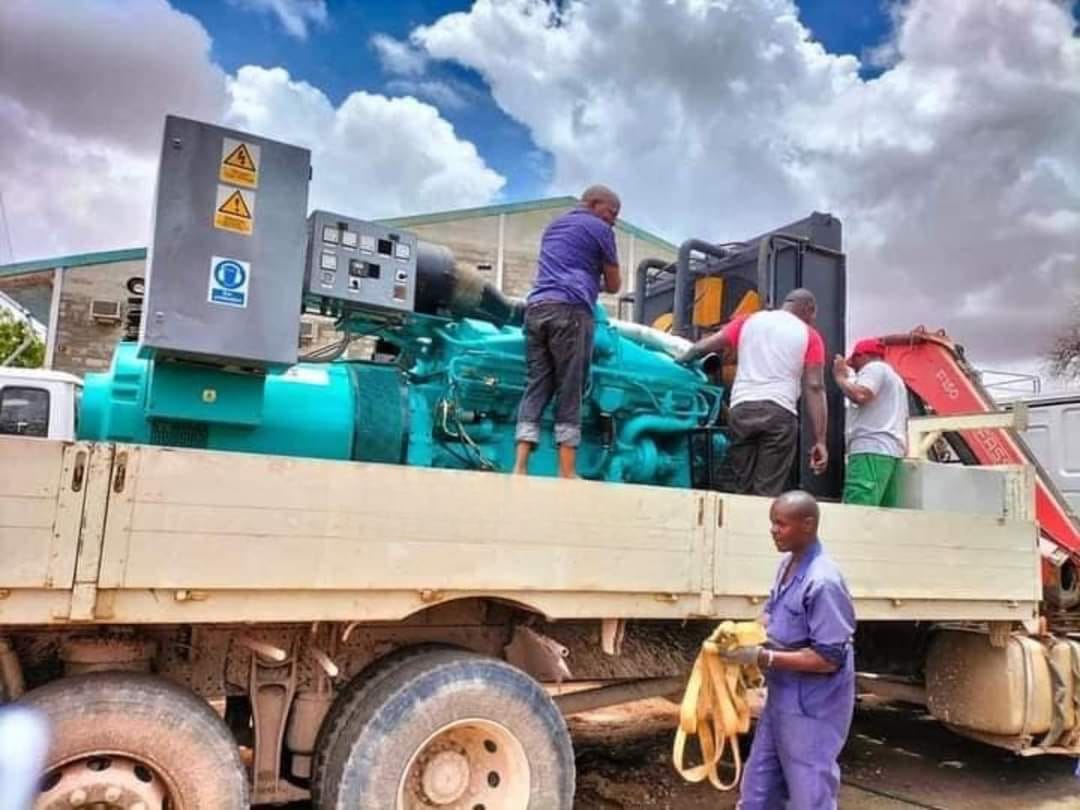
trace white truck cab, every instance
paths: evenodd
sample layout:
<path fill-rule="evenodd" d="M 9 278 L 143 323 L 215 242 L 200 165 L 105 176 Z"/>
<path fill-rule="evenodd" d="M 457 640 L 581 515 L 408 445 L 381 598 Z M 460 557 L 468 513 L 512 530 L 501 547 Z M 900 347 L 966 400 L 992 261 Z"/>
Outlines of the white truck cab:
<path fill-rule="evenodd" d="M 1029 447 L 1066 499 L 1074 513 L 1080 515 L 1080 393 L 1072 392 L 1025 399 L 1028 410 L 1028 428 L 1022 435 Z"/>
<path fill-rule="evenodd" d="M 9 367 L 0 367 L 0 434 L 53 439 L 73 440 L 76 434 L 78 405 L 83 385 L 82 380 L 73 374 L 50 370 Z"/>

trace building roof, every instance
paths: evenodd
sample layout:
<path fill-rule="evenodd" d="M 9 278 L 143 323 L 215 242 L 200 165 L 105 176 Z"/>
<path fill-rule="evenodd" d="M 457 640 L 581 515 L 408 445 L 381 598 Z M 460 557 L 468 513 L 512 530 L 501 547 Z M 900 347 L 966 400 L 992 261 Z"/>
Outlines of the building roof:
<path fill-rule="evenodd" d="M 402 227 L 432 224 L 474 218 L 478 218 L 540 210 L 564 208 L 575 206 L 578 202 L 577 198 L 570 196 L 560 196 L 547 198 L 472 208 L 456 209 L 419 215 L 381 219 L 381 223 Z M 615 229 L 674 252 L 678 246 L 621 219 L 616 224 Z"/>
<path fill-rule="evenodd" d="M 4 265 L 0 265 L 0 277 L 18 275 L 58 268 L 67 268 L 127 261 L 144 260 L 147 254 L 147 248 L 132 248 L 128 249 L 78 254 L 27 261 Z"/>
<path fill-rule="evenodd" d="M 576 198 L 569 196 L 547 198 L 480 207 L 449 210 L 418 215 L 380 219 L 379 222 L 400 227 L 405 227 L 533 211 L 569 207 L 577 204 Z M 148 250 L 144 247 L 71 255 L 20 262 L 0 266 L 0 277 L 13 276 L 54 269 L 106 264 L 117 262 L 145 260 Z M 657 236 L 620 219 L 615 226 L 617 230 L 673 252 L 677 250 L 676 246 Z"/>
<path fill-rule="evenodd" d="M 423 225 L 465 219 L 477 218 L 565 207 L 575 205 L 576 199 L 569 196 L 561 196 L 527 201 L 461 209 L 454 209 L 424 214 L 380 219 L 379 222 L 398 226 Z"/>

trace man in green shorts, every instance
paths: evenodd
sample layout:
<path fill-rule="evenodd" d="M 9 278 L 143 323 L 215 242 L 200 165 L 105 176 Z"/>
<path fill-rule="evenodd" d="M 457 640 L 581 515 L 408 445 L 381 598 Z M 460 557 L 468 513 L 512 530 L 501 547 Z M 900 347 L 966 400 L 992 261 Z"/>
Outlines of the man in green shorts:
<path fill-rule="evenodd" d="M 874 506 L 894 506 L 896 501 L 896 475 L 900 460 L 906 453 L 908 402 L 906 386 L 898 374 L 884 361 L 885 347 L 879 339 L 863 339 L 856 343 L 848 360 L 839 355 L 834 358 L 833 375 L 837 385 L 852 404 L 848 411 L 847 462 L 843 499 L 844 503 Z"/>

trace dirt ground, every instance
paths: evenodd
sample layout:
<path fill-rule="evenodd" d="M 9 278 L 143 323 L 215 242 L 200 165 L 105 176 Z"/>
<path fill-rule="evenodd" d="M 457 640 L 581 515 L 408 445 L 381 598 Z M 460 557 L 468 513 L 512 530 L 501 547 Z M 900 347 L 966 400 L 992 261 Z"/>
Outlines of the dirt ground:
<path fill-rule="evenodd" d="M 956 736 L 923 713 L 913 710 L 860 706 L 842 760 L 841 810 L 1080 810 L 1080 781 L 1075 760 L 1057 757 L 1024 758 Z M 569 718 L 577 755 L 578 787 L 574 810 L 733 810 L 737 793 L 718 793 L 708 784 L 686 785 L 671 766 L 671 748 L 678 707 L 656 699 Z M 309 805 L 291 805 L 289 810 L 309 810 Z"/>
<path fill-rule="evenodd" d="M 910 808 L 948 810 L 1080 810 L 1080 780 L 1074 775 L 1076 763 L 1069 759 L 1044 757 L 1025 759 L 954 735 L 925 715 L 915 711 L 864 707 L 857 712 L 853 729 L 841 761 L 844 783 L 840 803 L 841 810 L 903 810 Z M 570 718 L 578 757 L 578 791 L 574 810 L 726 810 L 735 807 L 735 793 L 720 794 L 708 785 L 686 785 L 670 765 L 672 730 L 677 719 L 675 707 L 663 701 L 651 701 Z"/>

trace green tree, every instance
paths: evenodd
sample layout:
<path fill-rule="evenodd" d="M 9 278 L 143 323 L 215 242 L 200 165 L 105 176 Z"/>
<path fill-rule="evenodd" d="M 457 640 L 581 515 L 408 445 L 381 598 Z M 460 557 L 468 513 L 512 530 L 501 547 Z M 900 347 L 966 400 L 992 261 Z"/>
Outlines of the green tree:
<path fill-rule="evenodd" d="M 33 331 L 25 320 L 17 319 L 6 310 L 0 310 L 0 363 L 2 363 L 23 344 L 29 334 L 32 342 L 9 365 L 18 367 L 35 368 L 42 366 L 44 361 L 45 347 L 43 342 Z"/>

